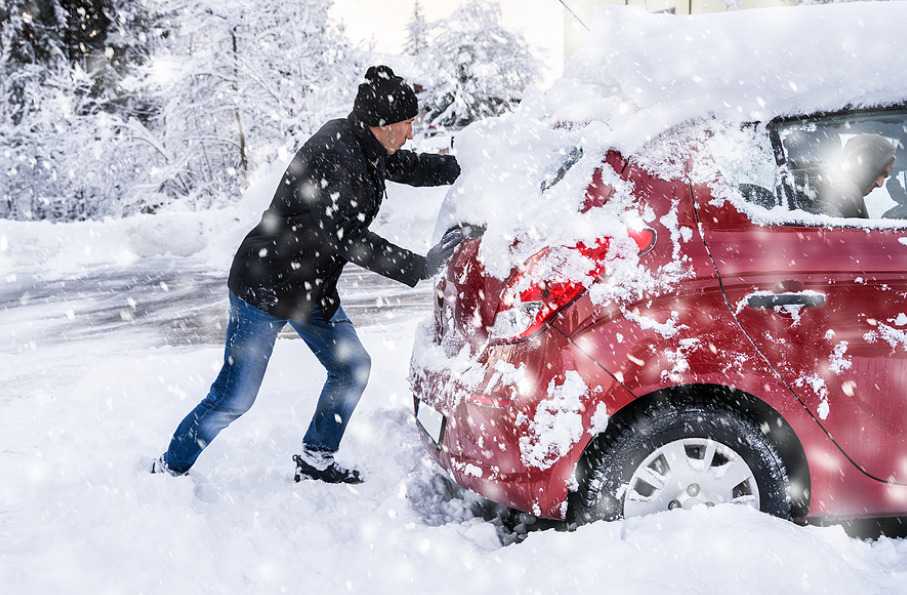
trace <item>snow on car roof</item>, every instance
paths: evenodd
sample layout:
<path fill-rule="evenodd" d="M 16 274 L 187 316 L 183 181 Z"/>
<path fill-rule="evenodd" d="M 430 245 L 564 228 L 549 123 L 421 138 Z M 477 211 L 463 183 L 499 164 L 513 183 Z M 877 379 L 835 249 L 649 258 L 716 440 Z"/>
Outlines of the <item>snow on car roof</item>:
<path fill-rule="evenodd" d="M 626 230 L 647 215 L 624 184 L 607 168 L 603 174 L 616 191 L 606 207 L 579 214 L 585 189 L 608 148 L 616 148 L 626 154 L 653 153 L 677 152 L 665 142 L 649 142 L 685 122 L 712 117 L 725 122 L 764 121 L 776 117 L 900 102 L 907 98 L 907 82 L 900 77 L 907 64 L 907 41 L 901 29 L 907 18 L 907 1 L 776 8 L 683 17 L 653 14 L 623 7 L 603 8 L 585 45 L 551 89 L 528 97 L 512 114 L 475 123 L 456 137 L 462 175 L 447 197 L 436 228 L 436 237 L 451 225 L 463 221 L 487 226 L 478 255 L 489 273 L 502 279 L 543 246 L 566 245 L 607 235 L 632 249 Z M 630 256 L 625 260 L 627 275 L 613 283 L 622 290 L 641 278 Z M 649 281 L 648 286 L 663 285 L 668 277 L 675 280 L 683 273 L 678 270 Z"/>
<path fill-rule="evenodd" d="M 661 132 L 690 119 L 710 114 L 729 121 L 764 121 L 780 115 L 794 115 L 836 110 L 849 106 L 871 106 L 901 102 L 907 95 L 907 82 L 901 74 L 907 67 L 907 41 L 902 28 L 907 19 L 907 2 L 858 2 L 843 4 L 784 7 L 705 14 L 691 17 L 649 13 L 617 6 L 600 10 L 583 47 L 566 68 L 564 80 L 538 99 L 533 110 L 550 113 L 554 118 L 577 120 L 601 120 L 615 127 L 610 141 L 614 147 L 631 152 Z"/>

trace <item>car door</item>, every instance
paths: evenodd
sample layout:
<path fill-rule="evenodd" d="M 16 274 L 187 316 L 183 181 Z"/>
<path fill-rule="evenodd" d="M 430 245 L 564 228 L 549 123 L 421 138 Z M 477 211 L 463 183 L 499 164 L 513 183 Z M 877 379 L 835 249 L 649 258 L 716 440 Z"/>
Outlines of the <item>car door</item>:
<path fill-rule="evenodd" d="M 769 126 L 778 167 L 778 206 L 769 211 L 736 201 L 715 202 L 708 186 L 694 188 L 706 242 L 720 276 L 729 305 L 742 328 L 796 398 L 802 401 L 855 465 L 880 480 L 907 484 L 907 221 L 884 219 L 894 201 L 884 185 L 863 199 L 869 218 L 849 219 L 828 217 L 832 203 L 829 176 L 835 176 L 848 142 L 858 135 L 878 135 L 897 147 L 895 161 L 901 157 L 907 134 L 907 117 L 901 109 L 781 121 Z"/>

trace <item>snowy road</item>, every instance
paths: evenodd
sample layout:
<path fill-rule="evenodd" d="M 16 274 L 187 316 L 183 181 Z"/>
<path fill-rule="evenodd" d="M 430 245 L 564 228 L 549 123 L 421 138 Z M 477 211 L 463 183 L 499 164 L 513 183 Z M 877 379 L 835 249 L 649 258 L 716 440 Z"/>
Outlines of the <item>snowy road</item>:
<path fill-rule="evenodd" d="M 279 342 L 255 408 L 220 435 L 199 460 L 193 478 L 150 476 L 146 464 L 164 448 L 177 421 L 204 395 L 221 362 L 225 291 L 223 273 L 162 257 L 131 267 L 87 268 L 78 274 L 44 278 L 19 272 L 0 285 L 0 584 L 4 593 L 21 595 L 57 592 L 98 593 L 457 593 L 527 592 L 552 593 L 620 592 L 625 593 L 907 593 L 907 543 L 900 540 L 861 541 L 848 538 L 840 528 L 802 528 L 735 507 L 669 513 L 636 520 L 589 526 L 572 533 L 535 532 L 521 545 L 501 548 L 492 524 L 473 516 L 467 502 L 441 491 L 410 414 L 411 399 L 405 379 L 417 321 L 427 314 L 431 298 L 428 286 L 414 290 L 353 271 L 343 280 L 342 297 L 374 361 L 372 378 L 342 446 L 341 458 L 362 468 L 368 481 L 357 488 L 292 482 L 290 458 L 311 415 L 324 373 L 304 344 L 288 332 Z"/>
<path fill-rule="evenodd" d="M 111 266 L 68 275 L 51 275 L 18 274 L 0 286 L 0 325 L 5 329 L 0 344 L 0 353 L 16 353 L 24 344 L 52 342 L 69 342 L 127 332 L 159 334 L 159 345 L 218 343 L 223 340 L 227 300 L 226 271 L 213 271 L 208 267 L 189 267 L 172 259 L 157 258 L 142 262 L 141 266 L 118 267 Z M 340 293 L 345 311 L 359 327 L 391 323 L 421 317 L 431 311 L 431 286 L 424 283 L 412 288 L 351 265 L 346 268 L 340 283 Z M 288 326 L 284 335 L 296 336 Z"/>

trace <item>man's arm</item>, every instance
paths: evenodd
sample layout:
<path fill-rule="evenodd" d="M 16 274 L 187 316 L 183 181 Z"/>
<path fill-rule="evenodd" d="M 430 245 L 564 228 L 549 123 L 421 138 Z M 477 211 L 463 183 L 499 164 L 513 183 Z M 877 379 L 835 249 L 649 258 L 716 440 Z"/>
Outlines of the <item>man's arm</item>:
<path fill-rule="evenodd" d="M 414 287 L 425 276 L 426 266 L 424 257 L 396 245 L 366 229 L 355 231 L 351 237 L 342 239 L 339 244 L 340 252 L 346 260 L 383 276 Z"/>
<path fill-rule="evenodd" d="M 460 174 L 460 168 L 455 156 L 423 153 L 418 154 L 407 150 L 400 150 L 386 159 L 386 168 L 387 178 L 393 181 L 414 186 L 436 186 L 452 184 Z"/>
<path fill-rule="evenodd" d="M 324 237 L 325 248 L 334 250 L 343 259 L 381 275 L 414 287 L 424 276 L 426 269 L 425 258 L 394 244 L 369 230 L 366 224 L 368 204 L 358 198 L 366 190 L 361 186 L 363 179 L 350 170 L 346 164 L 350 157 L 346 155 L 327 152 L 312 159 L 312 166 L 307 187 L 314 188 L 320 206 L 316 207 L 320 221 L 317 226 L 317 233 Z"/>

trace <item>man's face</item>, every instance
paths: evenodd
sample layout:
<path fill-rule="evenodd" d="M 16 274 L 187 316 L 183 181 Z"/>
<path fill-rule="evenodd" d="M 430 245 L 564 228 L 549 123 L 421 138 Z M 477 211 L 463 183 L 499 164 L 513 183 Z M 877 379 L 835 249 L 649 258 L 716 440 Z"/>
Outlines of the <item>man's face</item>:
<path fill-rule="evenodd" d="M 893 170 L 894 162 L 892 159 L 885 167 L 875 179 L 866 194 L 868 194 L 874 190 L 878 188 L 882 188 L 887 180 L 891 175 Z"/>
<path fill-rule="evenodd" d="M 391 155 L 398 151 L 407 141 L 413 138 L 413 123 L 415 118 L 406 120 L 385 126 L 371 128 L 372 132 L 386 150 L 389 155 Z"/>

